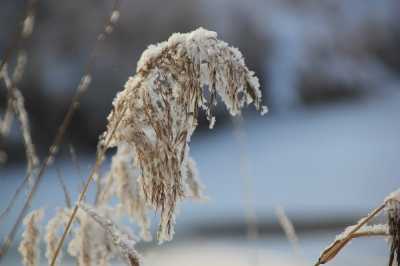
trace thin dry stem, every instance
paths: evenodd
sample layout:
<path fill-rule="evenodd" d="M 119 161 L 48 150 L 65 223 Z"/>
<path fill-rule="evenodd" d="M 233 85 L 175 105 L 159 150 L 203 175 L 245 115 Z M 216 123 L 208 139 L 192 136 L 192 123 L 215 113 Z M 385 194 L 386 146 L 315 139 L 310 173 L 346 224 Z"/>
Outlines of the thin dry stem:
<path fill-rule="evenodd" d="M 55 252 L 55 253 L 51 262 L 51 266 L 54 266 L 58 255 L 64 242 L 79 208 L 79 204 L 83 201 L 90 184 L 95 176 L 98 172 L 103 161 L 105 153 L 114 134 L 117 128 L 123 117 L 123 115 L 128 108 L 125 108 L 120 117 L 115 124 L 115 126 L 106 136 L 104 143 L 103 144 L 101 139 L 99 147 L 97 154 L 95 163 L 80 194 L 77 202 L 70 217 L 66 227 L 65 228 L 63 234 Z"/>
<path fill-rule="evenodd" d="M 31 175 L 31 173 L 26 173 L 26 175 L 23 179 L 21 183 L 17 188 L 9 202 L 6 208 L 1 212 L 0 217 L 0 223 L 1 225 L 1 221 L 6 217 L 9 212 L 13 207 L 19 195 L 23 189 L 26 183 L 29 179 L 29 175 Z"/>
<path fill-rule="evenodd" d="M 246 136 L 245 132 L 243 128 L 243 116 L 239 115 L 231 119 L 233 123 L 234 127 L 234 133 L 236 140 L 238 144 L 239 150 L 238 154 L 240 155 L 239 160 L 240 160 L 239 167 L 240 176 L 241 176 L 243 184 L 243 197 L 245 212 L 245 216 L 247 227 L 247 235 L 250 240 L 257 240 L 259 237 L 259 229 L 257 223 L 257 218 L 252 197 L 253 193 L 253 179 L 251 175 L 249 170 L 250 164 L 248 155 L 246 151 Z"/>
<path fill-rule="evenodd" d="M 14 118 L 13 105 L 13 101 L 9 95 L 8 97 L 7 104 L 6 108 L 5 113 L 2 120 L 0 122 L 0 137 L 3 138 L 4 138 L 9 135 L 10 129 L 11 131 L 11 126 Z"/>
<path fill-rule="evenodd" d="M 60 230 L 61 226 L 65 224 L 68 220 L 68 214 L 70 211 L 70 209 L 61 209 L 57 211 L 57 212 L 54 216 L 54 217 L 49 220 L 46 226 L 45 240 L 46 244 L 46 257 L 48 261 L 48 263 L 51 263 L 51 259 L 53 258 L 59 239 L 59 235 L 58 231 Z M 61 255 L 58 257 L 58 261 L 60 261 Z"/>
<path fill-rule="evenodd" d="M 5 83 L 12 101 L 12 104 L 15 115 L 16 114 L 21 126 L 22 133 L 25 146 L 26 155 L 28 164 L 27 171 L 30 172 L 36 170 L 39 164 L 39 160 L 37 155 L 35 149 L 34 145 L 32 141 L 31 133 L 28 116 L 27 112 L 25 108 L 23 96 L 21 92 L 17 87 L 15 81 L 10 78 L 8 72 L 6 65 L 3 69 L 3 79 Z"/>
<path fill-rule="evenodd" d="M 136 242 L 128 233 L 121 231 L 117 225 L 113 221 L 98 214 L 95 209 L 84 204 L 80 204 L 81 209 L 83 210 L 92 218 L 110 235 L 114 245 L 116 246 L 125 262 L 126 262 L 128 266 L 140 266 L 140 257 L 136 250 L 134 246 Z"/>
<path fill-rule="evenodd" d="M 88 88 L 89 84 L 85 84 L 86 88 L 83 88 L 80 81 L 77 88 L 68 110 L 58 130 L 52 145 L 50 146 L 48 154 L 37 172 L 36 177 L 26 200 L 12 228 L 1 247 L 0 252 L 0 262 L 3 259 L 15 237 L 15 235 L 21 223 L 23 218 L 30 207 L 31 202 L 38 188 L 44 174 L 47 168 L 54 159 L 58 151 L 58 148 L 62 141 L 65 133 L 71 121 L 74 114 L 78 108 L 80 100 Z M 97 38 L 84 73 L 83 77 L 90 76 L 96 53 L 99 42 L 100 41 L 104 40 L 107 34 L 103 28 L 103 32 L 99 34 L 104 38 Z M 115 0 L 113 4 L 112 14 L 119 9 L 119 0 Z M 6 56 L 0 65 L 0 71 L 2 70 L 4 65 L 12 51 L 10 52 L 6 52 Z M 111 14 L 106 21 L 106 25 L 115 25 L 115 21 L 111 21 Z"/>
<path fill-rule="evenodd" d="M 287 238 L 292 246 L 294 251 L 296 255 L 300 255 L 300 247 L 299 240 L 298 238 L 293 224 L 289 218 L 286 214 L 284 208 L 280 206 L 277 206 L 275 210 L 278 220 Z"/>
<path fill-rule="evenodd" d="M 64 195 L 65 202 L 67 207 L 71 209 L 72 203 L 71 199 L 70 194 L 66 185 L 63 178 L 62 173 L 59 166 L 56 163 L 56 166 L 57 178 L 63 191 Z"/>
<path fill-rule="evenodd" d="M 22 94 L 20 92 L 16 87 L 16 85 L 22 78 L 27 62 L 27 52 L 22 48 L 20 48 L 22 40 L 30 37 L 33 31 L 34 23 L 33 23 L 36 11 L 37 4 L 37 0 L 28 0 L 23 17 L 20 24 L 11 46 L 6 51 L 3 59 L 0 64 L 0 79 L 4 79 L 8 92 L 7 109 L 4 117 L 0 125 L 0 137 L 4 138 L 9 134 L 14 116 L 14 111 L 16 114 L 20 121 L 28 160 L 28 169 L 27 174 L 11 199 L 7 207 L 1 214 L 0 220 L 6 216 L 13 205 L 17 197 L 28 180 L 32 181 L 33 170 L 37 168 L 39 163 L 31 138 L 28 117 L 24 106 Z M 17 49 L 17 63 L 12 76 L 12 79 L 9 78 L 6 66 L 12 55 Z M 3 248 L 0 251 L 0 262 L 1 260 Z M 21 216 L 20 224 L 23 216 Z"/>
<path fill-rule="evenodd" d="M 15 35 L 14 36 L 10 46 L 6 49 L 4 58 L 0 63 L 0 72 L 2 72 L 4 67 L 8 62 L 12 56 L 19 48 L 20 44 L 22 40 L 27 38 L 31 35 L 33 31 L 34 21 L 38 0 L 32 0 L 28 1 L 22 17 L 21 22 L 17 25 L 19 25 Z"/>
<path fill-rule="evenodd" d="M 356 233 L 372 219 L 380 212 L 385 208 L 386 204 L 386 202 L 382 204 L 365 217 L 364 217 L 355 225 L 350 228 L 350 230 L 345 231 L 344 235 L 335 240 L 332 244 L 325 249 L 320 256 L 317 263 L 315 265 L 317 266 L 321 264 L 324 264 L 328 262 L 334 258 L 350 241 Z"/>
<path fill-rule="evenodd" d="M 71 143 L 69 146 L 69 151 L 71 158 L 72 161 L 79 177 L 81 181 L 83 188 L 84 182 L 82 175 L 81 169 L 78 157 L 75 149 L 73 145 Z"/>

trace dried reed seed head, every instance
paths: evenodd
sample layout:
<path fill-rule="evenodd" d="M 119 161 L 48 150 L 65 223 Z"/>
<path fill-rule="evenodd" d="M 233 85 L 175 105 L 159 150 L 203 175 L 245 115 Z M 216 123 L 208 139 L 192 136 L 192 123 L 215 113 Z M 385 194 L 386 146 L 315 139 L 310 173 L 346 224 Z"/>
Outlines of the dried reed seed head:
<path fill-rule="evenodd" d="M 141 227 L 141 238 L 147 241 L 151 241 L 150 226 L 150 221 L 147 215 L 148 207 L 144 197 L 143 192 L 140 188 L 138 181 L 140 174 L 140 170 L 136 167 L 134 162 L 135 158 L 133 152 L 135 147 L 129 147 L 129 144 L 125 143 L 118 146 L 117 153 L 112 159 L 111 173 L 113 176 L 116 196 L 120 199 L 123 210 L 127 214 Z"/>
<path fill-rule="evenodd" d="M 172 35 L 168 41 L 155 45 L 151 45 L 142 55 L 137 67 L 137 74 L 128 80 L 123 91 L 119 92 L 113 102 L 113 109 L 108 118 L 108 132 L 112 132 L 122 115 L 122 119 L 111 141 L 111 146 L 118 146 L 127 143 L 132 147 L 137 165 L 141 172 L 139 180 L 146 201 L 161 212 L 160 225 L 158 234 L 160 242 L 164 240 L 170 240 L 173 234 L 174 214 L 177 202 L 185 196 L 184 189 L 184 177 L 188 167 L 189 149 L 188 144 L 192 134 L 197 126 L 197 114 L 199 109 L 203 109 L 206 113 L 211 125 L 215 122 L 213 109 L 217 103 L 218 94 L 232 115 L 239 114 L 242 107 L 253 102 L 257 109 L 263 113 L 266 109 L 261 104 L 261 93 L 258 80 L 246 66 L 242 55 L 238 49 L 230 47 L 225 42 L 218 40 L 217 33 L 200 28 L 192 32 L 184 34 L 178 33 Z"/>
<path fill-rule="evenodd" d="M 39 248 L 40 236 L 39 224 L 43 217 L 44 212 L 43 209 L 39 209 L 32 212 L 26 216 L 23 222 L 25 226 L 25 230 L 22 235 L 22 239 L 18 249 L 22 257 L 22 261 L 25 266 L 34 266 L 38 265 L 39 261 L 40 252 Z"/>
<path fill-rule="evenodd" d="M 390 253 L 389 266 L 393 265 L 396 260 L 397 262 L 396 266 L 400 266 L 400 261 L 399 257 L 400 253 L 400 202 L 396 199 L 389 199 L 386 203 L 386 209 L 388 220 L 389 229 L 389 233 L 391 237 L 391 242 Z"/>
<path fill-rule="evenodd" d="M 109 236 L 105 230 L 84 211 L 79 210 L 77 216 L 80 225 L 74 229 L 74 238 L 70 242 L 68 246 L 68 251 L 70 255 L 77 258 L 78 264 L 82 266 L 101 265 L 108 265 L 109 260 L 115 255 L 115 248 Z M 113 210 L 103 207 L 98 209 L 103 215 L 108 216 L 115 212 L 111 211 Z"/>
<path fill-rule="evenodd" d="M 196 163 L 194 159 L 188 156 L 187 160 L 186 169 L 187 170 L 183 172 L 183 179 L 186 185 L 186 187 L 187 188 L 184 190 L 188 192 L 184 195 L 197 199 L 203 199 L 205 198 L 203 194 L 203 185 L 202 185 L 200 180 L 199 179 L 199 175 Z"/>
<path fill-rule="evenodd" d="M 80 208 L 98 224 L 107 234 L 111 240 L 113 244 L 119 252 L 122 258 L 128 266 L 140 266 L 140 257 L 135 248 L 136 241 L 133 236 L 126 232 L 121 230 L 112 220 L 100 214 L 98 210 L 86 204 L 79 204 Z"/>
<path fill-rule="evenodd" d="M 48 222 L 46 226 L 46 232 L 44 237 L 46 244 L 46 258 L 48 259 L 48 263 L 50 264 L 55 253 L 58 243 L 60 239 L 60 230 L 64 229 L 64 228 L 68 221 L 68 219 L 71 214 L 71 209 L 59 209 L 56 213 Z M 61 261 L 62 255 L 61 250 L 57 258 L 56 265 Z"/>

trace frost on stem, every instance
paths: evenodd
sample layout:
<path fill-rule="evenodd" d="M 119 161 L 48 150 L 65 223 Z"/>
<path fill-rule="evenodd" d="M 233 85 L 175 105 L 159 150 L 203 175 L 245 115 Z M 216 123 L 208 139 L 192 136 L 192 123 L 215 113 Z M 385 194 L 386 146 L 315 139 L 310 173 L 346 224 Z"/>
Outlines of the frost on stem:
<path fill-rule="evenodd" d="M 43 209 L 39 209 L 34 211 L 27 215 L 24 220 L 25 230 L 22 235 L 22 240 L 20 244 L 18 249 L 22 257 L 23 265 L 28 266 L 34 266 L 38 265 L 39 255 L 39 247 L 40 237 L 39 224 L 43 216 Z"/>
<path fill-rule="evenodd" d="M 16 86 L 14 81 L 9 77 L 7 65 L 5 65 L 1 74 L 8 91 L 10 95 L 11 106 L 19 121 L 21 125 L 22 134 L 25 146 L 25 150 L 27 159 L 27 172 L 30 173 L 37 168 L 39 164 L 39 160 L 32 140 L 29 120 L 28 115 L 24 102 L 24 98 L 20 90 Z M 8 133 L 12 122 L 5 119 L 4 117 L 4 121 L 7 121 L 8 121 L 5 129 L 3 128 L 2 131 Z M 3 123 L 3 127 L 4 127 L 4 122 Z"/>
<path fill-rule="evenodd" d="M 368 236 L 380 236 L 389 237 L 391 244 L 390 251 L 389 266 L 395 265 L 400 266 L 398 258 L 400 251 L 400 188 L 387 196 L 382 204 L 366 216 L 359 220 L 357 224 L 347 227 L 342 234 L 338 235 L 333 243 L 324 249 L 317 262 L 316 265 L 324 264 L 331 260 L 354 238 Z M 387 215 L 387 224 L 367 225 L 367 223 L 383 210 L 385 208 Z"/>
<path fill-rule="evenodd" d="M 127 265 L 132 266 L 140 266 L 140 257 L 135 248 L 136 242 L 132 236 L 126 232 L 123 232 L 112 220 L 105 217 L 99 214 L 97 210 L 85 204 L 80 204 L 80 208 L 90 217 L 98 224 L 111 240 L 113 245 L 114 245 Z"/>
<path fill-rule="evenodd" d="M 231 115 L 240 114 L 242 106 L 252 103 L 263 114 L 267 109 L 261 105 L 261 94 L 257 77 L 246 66 L 242 55 L 238 49 L 231 47 L 226 43 L 217 39 L 217 33 L 200 28 L 192 32 L 184 34 L 178 33 L 173 34 L 166 42 L 150 46 L 143 53 L 137 67 L 137 73 L 126 82 L 124 90 L 118 93 L 113 102 L 113 109 L 108 118 L 108 131 L 113 128 L 121 112 L 127 108 L 120 125 L 114 135 L 110 146 L 128 145 L 134 158 L 133 162 L 140 171 L 138 179 L 146 203 L 153 207 L 161 212 L 160 225 L 158 233 L 158 238 L 160 242 L 171 239 L 173 234 L 174 216 L 177 202 L 185 196 L 185 182 L 189 183 L 187 187 L 196 189 L 195 180 L 185 173 L 191 168 L 188 143 L 197 125 L 198 109 L 204 110 L 212 126 L 215 120 L 213 110 L 217 102 L 217 95 L 222 99 Z"/>
<path fill-rule="evenodd" d="M 60 233 L 59 231 L 64 228 L 68 221 L 69 216 L 71 211 L 68 209 L 60 209 L 54 216 L 54 217 L 49 220 L 46 226 L 45 240 L 46 244 L 46 257 L 48 260 L 49 266 L 50 264 L 52 259 L 55 253 L 57 246 L 58 243 L 60 239 Z M 58 256 L 57 261 L 57 265 L 61 259 L 62 255 L 61 252 Z"/>
<path fill-rule="evenodd" d="M 115 249 L 110 237 L 106 231 L 96 222 L 90 217 L 91 215 L 79 209 L 77 216 L 80 225 L 74 229 L 74 238 L 69 242 L 68 249 L 69 254 L 77 259 L 78 265 L 83 266 L 108 266 L 110 260 L 114 255 Z M 96 209 L 103 214 L 101 215 L 107 216 L 111 216 L 111 210 L 104 207 Z"/>

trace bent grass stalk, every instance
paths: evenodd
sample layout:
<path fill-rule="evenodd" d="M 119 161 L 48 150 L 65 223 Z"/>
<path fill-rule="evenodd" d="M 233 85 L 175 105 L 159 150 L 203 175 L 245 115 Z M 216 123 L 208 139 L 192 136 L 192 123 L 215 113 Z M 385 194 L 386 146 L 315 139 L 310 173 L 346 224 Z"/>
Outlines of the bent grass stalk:
<path fill-rule="evenodd" d="M 398 247 L 399 243 L 395 242 L 400 238 L 398 228 L 400 223 L 397 211 L 398 206 L 400 203 L 400 189 L 393 192 L 377 207 L 369 214 L 365 217 L 361 218 L 357 224 L 346 228 L 346 230 L 340 235 L 325 249 L 323 251 L 315 265 L 316 266 L 327 263 L 336 257 L 336 256 L 352 239 L 361 237 L 374 236 L 389 236 L 392 240 L 391 254 L 389 264 L 391 266 L 395 255 L 399 255 Z M 384 225 L 367 226 L 368 221 L 369 222 L 387 207 L 388 217 L 388 224 Z M 393 211 L 395 218 L 391 217 L 390 211 Z"/>
<path fill-rule="evenodd" d="M 384 203 L 383 203 L 369 214 L 365 217 L 360 220 L 356 225 L 346 236 L 335 241 L 327 248 L 325 249 L 319 258 L 315 266 L 326 263 L 333 259 L 349 242 L 357 232 L 359 230 L 371 220 L 380 212 L 384 209 L 386 204 Z"/>

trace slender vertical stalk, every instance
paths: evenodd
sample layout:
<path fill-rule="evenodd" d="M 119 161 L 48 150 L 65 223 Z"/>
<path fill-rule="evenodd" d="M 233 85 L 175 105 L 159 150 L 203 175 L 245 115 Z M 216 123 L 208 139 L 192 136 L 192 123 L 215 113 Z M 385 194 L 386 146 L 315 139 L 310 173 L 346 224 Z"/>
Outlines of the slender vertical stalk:
<path fill-rule="evenodd" d="M 107 149 L 111 140 L 127 109 L 126 107 L 120 115 L 114 127 L 111 132 L 108 132 L 106 139 L 103 145 L 99 145 L 95 163 L 90 173 L 80 194 L 77 202 L 70 217 L 66 227 L 65 228 L 61 238 L 58 244 L 51 262 L 51 266 L 54 266 L 58 255 L 62 247 L 66 237 L 71 227 L 80 205 L 83 202 L 88 189 L 95 175 L 97 174 L 104 159 L 104 156 Z"/>

